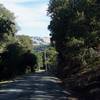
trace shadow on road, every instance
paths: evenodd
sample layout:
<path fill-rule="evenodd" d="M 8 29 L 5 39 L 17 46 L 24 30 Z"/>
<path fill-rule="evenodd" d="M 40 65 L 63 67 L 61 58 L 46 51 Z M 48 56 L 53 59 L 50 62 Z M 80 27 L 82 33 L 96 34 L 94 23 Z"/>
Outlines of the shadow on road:
<path fill-rule="evenodd" d="M 59 79 L 55 77 L 53 77 L 50 75 L 44 72 L 40 72 L 40 73 L 33 74 L 24 76 L 24 77 L 17 79 L 12 83 L 2 85 L 0 91 L 0 100 L 67 100 L 67 96 L 70 95 L 70 94 L 65 91 L 58 85 Z"/>

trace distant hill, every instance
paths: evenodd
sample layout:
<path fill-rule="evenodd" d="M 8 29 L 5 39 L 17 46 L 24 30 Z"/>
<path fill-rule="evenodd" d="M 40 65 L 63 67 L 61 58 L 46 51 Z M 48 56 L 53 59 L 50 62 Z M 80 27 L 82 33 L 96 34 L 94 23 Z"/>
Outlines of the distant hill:
<path fill-rule="evenodd" d="M 48 37 L 32 37 L 33 43 L 34 46 L 45 45 L 49 45 L 50 43 L 50 38 Z"/>
<path fill-rule="evenodd" d="M 50 38 L 48 37 L 32 37 L 34 48 L 35 51 L 40 51 L 40 52 L 45 50 L 47 47 L 48 49 L 48 47 L 50 43 Z"/>

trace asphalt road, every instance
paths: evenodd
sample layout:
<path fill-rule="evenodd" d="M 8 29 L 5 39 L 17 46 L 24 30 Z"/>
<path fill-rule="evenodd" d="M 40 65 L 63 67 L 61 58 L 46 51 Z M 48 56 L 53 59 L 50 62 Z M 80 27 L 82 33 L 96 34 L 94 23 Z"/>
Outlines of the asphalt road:
<path fill-rule="evenodd" d="M 67 100 L 67 97 L 69 93 L 68 93 L 63 89 L 61 87 L 58 83 L 61 81 L 57 78 L 52 76 L 45 72 L 38 72 L 35 74 L 26 75 L 22 77 L 15 80 L 14 82 L 3 84 L 0 86 L 0 100 Z"/>

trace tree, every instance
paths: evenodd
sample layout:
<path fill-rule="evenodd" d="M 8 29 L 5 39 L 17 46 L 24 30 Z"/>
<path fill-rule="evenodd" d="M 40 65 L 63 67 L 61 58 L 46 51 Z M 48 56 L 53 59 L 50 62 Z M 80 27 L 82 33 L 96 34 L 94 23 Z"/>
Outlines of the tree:
<path fill-rule="evenodd" d="M 0 40 L 4 40 L 7 39 L 8 36 L 14 36 L 17 31 L 17 26 L 15 21 L 15 17 L 13 13 L 12 13 L 2 5 L 0 3 Z"/>
<path fill-rule="evenodd" d="M 61 56 L 63 60 L 66 59 L 65 61 L 66 63 L 66 60 L 70 58 L 71 61 L 71 63 L 74 58 L 76 59 L 77 57 L 80 61 L 82 59 L 79 57 L 81 53 L 81 51 L 83 55 L 85 49 L 91 48 L 91 47 L 95 49 L 96 47 L 100 42 L 100 37 L 99 33 L 100 29 L 99 19 L 98 19 L 100 15 L 99 14 L 99 8 L 97 3 L 96 0 L 95 1 L 89 0 L 82 0 L 75 2 L 72 1 L 74 0 L 50 0 L 48 11 L 48 13 L 52 19 L 50 24 L 49 27 L 48 27 L 52 34 L 51 33 L 52 39 L 52 41 L 55 41 L 55 45 L 57 50 Z M 84 48 L 84 50 L 83 51 L 82 49 Z M 66 55 L 67 53 L 67 57 Z M 98 13 L 95 13 L 96 12 Z"/>
<path fill-rule="evenodd" d="M 20 45 L 24 48 L 26 52 L 30 50 L 31 52 L 33 49 L 33 42 L 31 38 L 31 37 L 23 35 L 19 35 L 18 34 L 17 39 Z"/>
<path fill-rule="evenodd" d="M 90 73 L 88 72 L 94 71 L 93 67 L 88 67 L 91 65 L 93 66 L 93 61 L 95 61 L 97 52 L 96 49 L 97 47 L 100 43 L 100 11 L 99 13 L 100 7 L 100 2 L 97 0 L 50 0 L 48 10 L 48 14 L 51 18 L 51 21 L 49 26 L 48 27 L 51 32 L 51 39 L 53 42 L 55 47 L 58 52 L 58 65 L 57 67 L 58 71 L 58 75 L 62 77 L 60 78 L 68 78 L 70 82 L 69 87 L 73 87 L 77 86 L 78 88 L 78 84 L 82 84 L 79 86 L 83 86 L 82 82 L 80 82 L 78 81 L 82 79 L 81 74 L 85 72 Z M 91 78 L 88 81 L 88 75 L 87 77 L 88 83 L 91 79 L 93 83 L 92 77 L 93 79 L 92 74 L 89 74 Z M 84 86 L 86 84 L 85 80 L 84 82 Z M 76 77 L 78 77 L 79 78 L 77 80 Z M 77 81 L 77 82 L 75 81 L 76 79 Z M 73 85 L 71 85 L 71 84 L 75 84 Z M 93 52 L 90 51 L 92 50 Z M 94 54 L 94 59 L 93 57 Z M 79 74 L 80 76 L 78 76 Z M 73 78 L 73 82 L 72 80 Z M 90 70 L 91 68 L 91 71 Z M 80 83 L 77 83 L 78 82 Z"/>
<path fill-rule="evenodd" d="M 16 33 L 18 28 L 17 27 L 17 23 L 16 25 L 14 14 L 12 13 L 2 5 L 0 5 L 0 80 L 5 79 L 7 79 L 15 77 L 18 75 L 26 73 L 26 71 L 27 67 L 25 66 L 29 65 L 32 66 L 32 63 L 33 65 L 33 67 L 36 63 L 36 57 L 33 53 L 29 53 L 29 56 L 26 55 L 26 53 L 30 50 L 31 52 L 33 48 L 33 44 L 31 38 L 28 36 L 16 36 L 16 34 L 14 33 Z M 30 60 L 30 61 L 31 63 L 29 64 L 29 60 Z M 25 59 L 30 59 L 27 61 L 26 61 L 27 60 Z M 32 71 L 32 67 L 31 66 L 31 69 Z M 24 59 L 25 61 L 24 63 Z M 27 62 L 28 62 L 28 63 L 26 63 Z"/>
<path fill-rule="evenodd" d="M 56 71 L 57 59 L 57 50 L 56 52 L 55 48 L 51 47 L 48 47 L 46 50 L 46 62 L 48 69 L 48 70 L 52 72 L 52 71 Z"/>
<path fill-rule="evenodd" d="M 35 55 L 29 51 L 27 51 L 27 52 L 23 54 L 23 60 L 22 65 L 25 66 L 26 70 L 28 67 L 31 69 L 31 72 L 34 72 L 35 70 L 36 65 L 35 67 L 36 64 L 37 66 L 37 59 L 36 55 Z"/>
<path fill-rule="evenodd" d="M 24 73 L 25 69 L 25 67 L 23 66 L 21 66 L 22 61 L 23 49 L 20 45 L 21 44 L 15 43 L 11 44 L 9 44 L 6 48 L 6 49 L 1 55 L 2 62 L 1 65 L 2 70 L 0 71 L 1 73 L 0 74 L 3 76 L 1 77 L 6 79 L 7 78 L 11 78 L 16 76 L 17 75 Z"/>
<path fill-rule="evenodd" d="M 7 9 L 1 4 L 0 5 L 0 52 L 4 52 L 3 51 L 6 46 L 7 45 L 15 41 L 16 41 L 14 35 L 15 37 L 15 33 L 16 33 L 18 29 L 17 25 L 15 21 L 15 17 L 14 14 Z"/>

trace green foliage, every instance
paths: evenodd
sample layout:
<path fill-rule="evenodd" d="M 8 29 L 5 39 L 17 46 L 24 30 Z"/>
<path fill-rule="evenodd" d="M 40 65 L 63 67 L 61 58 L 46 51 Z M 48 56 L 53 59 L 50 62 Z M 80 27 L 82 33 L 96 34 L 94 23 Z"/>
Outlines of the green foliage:
<path fill-rule="evenodd" d="M 2 5 L 0 3 L 0 41 L 7 39 L 7 36 L 14 36 L 14 35 L 17 31 L 17 26 L 16 26 L 14 14 L 12 13 Z"/>
<path fill-rule="evenodd" d="M 20 73 L 21 67 L 23 67 L 19 64 L 21 64 L 21 57 L 23 52 L 23 48 L 17 43 L 13 43 L 15 44 L 10 44 L 6 47 L 6 51 L 4 52 L 2 57 L 3 63 L 4 64 L 3 67 L 4 67 L 3 70 L 4 68 L 2 75 L 3 73 L 7 75 L 7 76 L 4 77 L 7 77 L 8 75 L 8 79 L 9 77 L 13 77 L 19 73 Z M 6 67 L 6 71 L 5 69 Z"/>
<path fill-rule="evenodd" d="M 34 72 L 37 67 L 37 56 L 31 52 L 29 51 L 28 51 L 22 55 L 22 64 L 21 62 L 22 66 L 26 67 L 24 69 L 24 70 L 28 69 L 30 69 L 31 72 Z M 25 72 L 26 71 L 24 71 L 24 72 Z"/>
<path fill-rule="evenodd" d="M 30 50 L 30 52 L 33 48 L 33 43 L 31 37 L 23 35 L 19 35 L 21 36 L 17 36 L 18 41 L 19 43 L 25 50 L 26 51 Z"/>
<path fill-rule="evenodd" d="M 51 21 L 49 26 L 48 27 L 48 28 L 51 32 L 51 39 L 53 44 L 58 52 L 58 64 L 57 68 L 58 70 L 58 74 L 61 78 L 65 78 L 69 79 L 69 85 L 73 84 L 73 85 L 69 87 L 76 87 L 80 86 L 78 85 L 79 83 L 81 87 L 83 85 L 81 81 L 77 84 L 77 83 L 81 78 L 83 79 L 84 78 L 84 74 L 82 77 L 79 73 L 86 72 L 90 74 L 86 75 L 88 79 L 88 75 L 92 77 L 93 77 L 94 74 L 90 72 L 94 70 L 97 72 L 99 72 L 97 69 L 96 71 L 96 66 L 100 66 L 100 62 L 98 65 L 94 65 L 97 64 L 96 58 L 97 60 L 97 55 L 100 55 L 98 52 L 100 49 L 97 52 L 98 46 L 100 43 L 100 2 L 97 0 L 50 0 L 48 10 L 48 15 L 51 17 Z M 94 80 L 93 81 L 91 77 L 91 82 L 95 81 Z M 95 78 L 97 79 L 96 75 Z M 98 57 L 99 59 L 100 57 L 100 56 Z M 85 84 L 85 80 L 82 81 L 84 81 Z"/>
<path fill-rule="evenodd" d="M 37 66 L 37 70 L 43 69 L 43 52 L 41 51 L 36 52 L 38 51 L 34 51 L 34 53 L 37 57 L 37 64 L 38 62 Z"/>
<path fill-rule="evenodd" d="M 26 70 L 29 69 L 31 70 L 31 73 L 33 71 L 34 67 L 37 62 L 36 57 L 33 53 L 29 52 L 30 51 L 25 52 L 23 47 L 18 43 L 12 43 L 14 44 L 10 44 L 6 47 L 6 51 L 4 51 L 1 55 L 1 61 L 0 66 L 1 64 L 0 70 L 1 68 L 0 73 L 1 76 L 0 79 L 4 78 L 5 79 L 9 78 L 8 79 L 16 76 L 17 75 L 23 74 L 26 73 Z"/>
<path fill-rule="evenodd" d="M 37 62 L 39 63 L 37 64 L 38 66 L 37 66 L 37 70 L 39 70 L 39 69 L 44 69 L 44 63 L 46 62 L 44 61 L 45 59 L 44 59 L 44 52 L 46 52 L 50 46 L 49 45 L 37 45 L 37 46 L 34 46 L 34 48 L 33 48 L 33 53 L 37 56 Z M 45 50 L 47 50 L 45 51 Z"/>
<path fill-rule="evenodd" d="M 46 49 L 46 51 L 47 63 L 48 64 L 52 66 L 54 66 L 56 62 L 57 54 L 56 50 L 54 49 L 56 48 L 50 47 Z"/>
<path fill-rule="evenodd" d="M 61 0 L 63 1 L 55 0 L 51 0 L 49 5 L 49 9 L 48 12 L 50 15 L 52 19 L 50 24 L 49 26 L 49 30 L 50 30 L 52 34 L 52 38 L 56 41 L 62 44 L 63 45 L 62 41 L 63 42 L 66 42 L 64 43 L 65 45 L 67 41 L 71 41 L 73 37 L 74 39 L 75 37 L 78 41 L 79 40 L 81 39 L 84 43 L 84 45 L 89 47 L 94 46 L 92 47 L 96 46 L 96 43 L 98 43 L 100 38 L 98 32 L 99 34 L 100 29 L 99 16 L 99 14 L 94 12 L 100 11 L 99 10 L 99 8 L 94 1 L 92 3 L 87 0 L 79 1 L 76 2 L 78 3 L 74 3 L 68 0 Z M 60 45 L 56 45 L 58 46 L 58 50 Z"/>
<path fill-rule="evenodd" d="M 31 53 L 33 49 L 33 46 L 31 38 L 28 36 L 16 36 L 16 34 L 15 34 L 17 31 L 17 26 L 15 22 L 15 18 L 13 13 L 12 13 L 2 5 L 0 5 L 0 80 L 12 78 L 16 77 L 18 75 L 26 73 L 26 70 L 29 69 L 30 69 L 32 72 L 36 63 L 37 65 L 37 57 L 32 53 Z"/>
<path fill-rule="evenodd" d="M 7 45 L 15 41 L 15 40 L 14 36 L 17 31 L 17 29 L 18 29 L 15 21 L 15 17 L 13 13 L 12 13 L 2 5 L 0 3 L 0 52 L 3 52 L 4 48 L 5 46 L 6 48 L 6 44 Z"/>
<path fill-rule="evenodd" d="M 45 66 L 47 66 L 47 70 L 53 73 L 56 72 L 57 68 L 56 70 L 57 60 L 57 51 L 55 50 L 56 49 L 50 46 L 46 49 L 45 49 L 44 53 L 44 57 L 43 57 L 45 61 L 44 64 L 45 62 Z"/>

